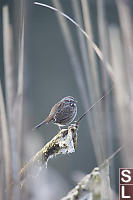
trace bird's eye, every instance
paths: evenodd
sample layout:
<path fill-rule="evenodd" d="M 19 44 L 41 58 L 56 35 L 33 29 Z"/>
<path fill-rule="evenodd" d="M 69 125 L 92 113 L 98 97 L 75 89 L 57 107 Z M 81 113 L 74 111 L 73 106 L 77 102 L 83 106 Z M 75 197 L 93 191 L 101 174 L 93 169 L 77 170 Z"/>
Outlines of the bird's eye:
<path fill-rule="evenodd" d="M 73 101 L 72 103 L 71 101 L 70 106 L 72 106 L 73 108 L 74 104 Z"/>

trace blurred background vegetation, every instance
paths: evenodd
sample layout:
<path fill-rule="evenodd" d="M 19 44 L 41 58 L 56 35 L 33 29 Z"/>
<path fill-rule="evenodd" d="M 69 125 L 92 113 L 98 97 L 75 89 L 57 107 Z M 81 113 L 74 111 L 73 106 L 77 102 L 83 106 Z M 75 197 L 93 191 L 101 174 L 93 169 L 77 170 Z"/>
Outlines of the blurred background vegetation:
<path fill-rule="evenodd" d="M 118 167 L 132 167 L 133 162 L 132 155 L 133 152 L 132 145 L 133 138 L 132 133 L 132 127 L 133 105 L 132 101 L 133 91 L 133 37 L 132 39 L 133 23 L 133 2 L 129 0 L 52 0 L 38 1 L 55 7 L 71 17 L 83 28 L 102 51 L 103 60 L 98 56 L 87 39 L 76 26 L 53 10 L 43 7 L 34 4 L 34 1 L 16 0 L 12 1 L 8 0 L 0 2 L 1 15 L 0 22 L 3 32 L 0 32 L 0 77 L 5 105 L 5 119 L 3 119 L 3 104 L 0 100 L 1 112 L 1 122 L 0 126 L 1 130 L 0 141 L 0 179 L 2 180 L 0 184 L 1 191 L 0 199 L 20 199 L 48 199 L 46 200 L 58 199 L 67 193 L 82 177 L 104 161 L 109 156 L 121 145 L 125 145 L 125 150 L 112 160 L 110 168 L 111 186 L 114 191 L 118 194 Z M 42 127 L 36 132 L 32 132 L 32 128 L 46 117 L 53 105 L 65 96 L 73 96 L 78 102 L 78 117 L 107 91 L 113 84 L 113 92 L 107 97 L 88 114 L 88 117 L 84 118 L 80 124 L 78 135 L 78 146 L 75 153 L 68 156 L 59 156 L 49 161 L 47 169 L 43 169 L 40 175 L 34 179 L 26 182 L 24 187 L 25 195 L 20 193 L 15 187 L 9 188 L 9 197 L 5 191 L 6 181 L 14 180 L 18 183 L 18 178 L 17 173 L 22 166 L 27 161 L 51 139 L 57 134 L 58 128 L 52 123 Z M 11 180 L 7 180 L 6 173 L 8 170 Z M 108 70 L 107 61 L 110 65 L 112 71 Z M 8 148 L 10 155 L 6 156 Z M 5 130 L 7 134 L 7 138 L 5 138 Z M 10 156 L 10 160 L 4 157 Z M 11 166 L 6 167 L 9 162 Z"/>

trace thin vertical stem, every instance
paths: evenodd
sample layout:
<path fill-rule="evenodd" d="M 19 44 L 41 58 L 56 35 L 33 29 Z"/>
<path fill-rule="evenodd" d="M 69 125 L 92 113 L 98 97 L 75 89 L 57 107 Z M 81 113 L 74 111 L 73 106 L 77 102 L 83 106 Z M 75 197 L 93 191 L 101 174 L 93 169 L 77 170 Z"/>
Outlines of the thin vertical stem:
<path fill-rule="evenodd" d="M 5 170 L 4 168 L 5 172 L 6 187 L 7 195 L 7 199 L 9 199 L 9 196 L 11 200 L 12 195 L 10 186 L 12 178 L 11 176 L 12 172 L 11 167 L 11 160 L 10 145 L 9 134 L 8 130 L 8 126 L 6 114 L 5 107 L 4 99 L 2 90 L 1 81 L 0 84 L 0 117 L 1 127 L 2 139 L 2 143 L 4 156 Z"/>

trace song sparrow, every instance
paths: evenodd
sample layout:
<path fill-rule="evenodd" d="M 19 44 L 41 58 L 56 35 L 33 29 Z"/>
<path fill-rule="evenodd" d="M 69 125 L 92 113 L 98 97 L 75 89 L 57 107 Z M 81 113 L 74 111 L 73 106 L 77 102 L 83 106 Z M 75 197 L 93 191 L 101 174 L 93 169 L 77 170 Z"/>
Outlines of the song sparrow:
<path fill-rule="evenodd" d="M 50 113 L 46 119 L 36 126 L 35 127 L 34 129 L 38 128 L 42 125 L 50 122 L 51 121 L 55 124 L 57 124 L 61 130 L 60 126 L 65 126 L 69 124 L 73 121 L 76 116 L 77 112 L 77 106 L 76 104 L 77 102 L 73 97 L 69 96 L 67 97 L 65 97 L 52 107 L 51 111 L 50 112 Z"/>

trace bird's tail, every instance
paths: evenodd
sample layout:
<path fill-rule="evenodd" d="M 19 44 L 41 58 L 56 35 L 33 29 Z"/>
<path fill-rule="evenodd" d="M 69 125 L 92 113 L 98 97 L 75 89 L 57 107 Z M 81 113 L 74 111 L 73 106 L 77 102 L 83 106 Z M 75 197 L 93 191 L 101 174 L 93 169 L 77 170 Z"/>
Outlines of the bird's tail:
<path fill-rule="evenodd" d="M 48 122 L 45 120 L 43 121 L 34 127 L 33 130 L 37 129 L 38 128 L 44 124 L 46 124 Z"/>

